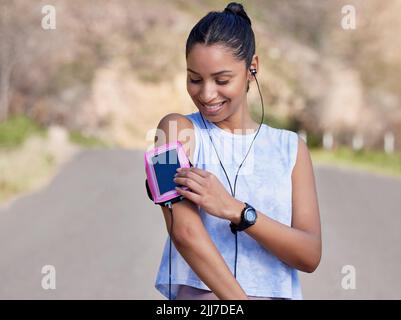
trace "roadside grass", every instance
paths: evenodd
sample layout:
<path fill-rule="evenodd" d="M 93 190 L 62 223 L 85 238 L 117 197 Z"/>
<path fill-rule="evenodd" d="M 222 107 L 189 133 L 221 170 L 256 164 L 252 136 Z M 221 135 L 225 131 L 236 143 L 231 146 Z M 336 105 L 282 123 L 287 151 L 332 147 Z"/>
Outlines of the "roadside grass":
<path fill-rule="evenodd" d="M 47 133 L 46 129 L 42 128 L 32 120 L 25 116 L 13 116 L 5 121 L 0 123 L 0 148 L 5 149 L 3 148 L 11 149 L 20 146 L 25 142 L 28 137 L 35 135 L 45 137 Z"/>
<path fill-rule="evenodd" d="M 64 159 L 60 158 L 60 150 L 71 148 L 75 149 L 96 148 L 108 148 L 108 144 L 94 137 L 88 137 L 76 131 L 67 133 L 69 137 L 58 148 L 58 153 L 49 147 L 50 143 L 49 130 L 40 126 L 27 117 L 22 116 L 10 117 L 7 121 L 0 123 L 0 204 L 23 193 L 34 190 L 48 182 Z M 369 172 L 393 176 L 401 178 L 401 153 L 388 154 L 383 152 L 367 150 L 354 151 L 350 148 L 340 147 L 332 151 L 328 151 L 311 145 L 309 149 L 314 164 L 326 164 L 357 169 L 362 169 Z"/>
<path fill-rule="evenodd" d="M 79 132 L 67 132 L 67 139 L 54 147 L 55 143 L 51 143 L 51 138 L 49 134 L 49 130 L 40 126 L 26 116 L 17 116 L 0 123 L 0 204 L 4 203 L 13 198 L 19 195 L 36 189 L 46 184 L 56 172 L 60 164 L 73 154 L 70 150 L 75 150 L 98 147 L 103 148 L 109 146 L 98 139 L 91 137 L 87 137 Z"/>
<path fill-rule="evenodd" d="M 393 153 L 387 153 L 378 151 L 366 150 L 353 151 L 351 148 L 344 147 L 340 147 L 330 152 L 324 149 L 311 148 L 310 151 L 311 157 L 314 164 L 329 164 L 338 166 L 365 170 L 366 171 L 381 174 L 395 176 L 401 178 L 401 153 L 397 152 Z"/>

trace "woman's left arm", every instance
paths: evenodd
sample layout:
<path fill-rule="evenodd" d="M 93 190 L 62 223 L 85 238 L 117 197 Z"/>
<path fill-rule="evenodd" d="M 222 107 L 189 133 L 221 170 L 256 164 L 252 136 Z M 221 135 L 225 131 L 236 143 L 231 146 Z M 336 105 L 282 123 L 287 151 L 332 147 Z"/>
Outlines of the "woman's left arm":
<path fill-rule="evenodd" d="M 253 238 L 278 258 L 290 266 L 305 272 L 311 273 L 317 268 L 321 257 L 321 232 L 319 212 L 313 169 L 309 151 L 304 141 L 298 137 L 298 150 L 296 163 L 292 172 L 292 226 L 290 227 L 277 221 L 258 211 L 256 223 L 243 231 Z M 245 207 L 244 203 L 232 197 L 214 174 L 197 168 L 180 169 L 176 176 L 175 183 L 187 186 L 190 190 L 177 189 L 182 195 L 215 216 L 229 220 L 235 224 L 239 223 L 242 209 Z"/>
<path fill-rule="evenodd" d="M 281 260 L 293 267 L 302 271 L 310 273 L 314 271 L 319 264 L 321 257 L 321 231 L 319 210 L 313 170 L 312 164 L 308 149 L 304 141 L 298 137 L 298 148 L 297 159 L 292 174 L 292 227 L 283 224 L 257 211 L 257 220 L 255 224 L 244 231 Z M 225 214 L 233 223 L 238 224 L 240 220 L 240 215 L 241 211 L 244 207 L 244 203 L 232 198 L 232 203 L 228 206 Z"/>

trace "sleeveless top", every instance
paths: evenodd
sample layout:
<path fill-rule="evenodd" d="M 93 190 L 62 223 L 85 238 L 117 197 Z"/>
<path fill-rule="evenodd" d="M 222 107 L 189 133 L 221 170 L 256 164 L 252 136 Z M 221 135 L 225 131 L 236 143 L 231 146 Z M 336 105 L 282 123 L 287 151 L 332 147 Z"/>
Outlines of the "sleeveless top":
<path fill-rule="evenodd" d="M 298 145 L 298 136 L 295 132 L 274 128 L 263 123 L 246 159 L 239 172 L 236 185 L 235 198 L 241 201 L 246 202 L 265 215 L 291 227 L 292 211 L 292 185 L 291 174 L 296 161 Z M 276 257 L 245 232 L 238 232 L 237 273 L 236 279 L 248 296 L 296 299 L 302 299 L 301 287 L 297 270 L 291 267 Z M 195 138 L 195 148 L 193 154 L 193 166 L 213 173 L 231 194 L 228 182 L 209 137 L 209 132 L 234 190 L 234 181 L 238 168 L 245 156 L 256 133 L 251 131 L 244 134 L 231 133 L 220 128 L 212 122 L 204 119 L 208 130 L 206 129 L 199 111 L 185 116 L 194 124 Z M 235 236 L 230 229 L 228 220 L 222 219 L 207 213 L 200 207 L 199 212 L 206 229 L 229 268 L 234 274 L 235 252 Z M 206 290 L 210 290 L 198 277 L 176 249 L 172 242 L 171 265 L 171 297 L 175 300 L 180 284 Z M 169 281 L 169 240 L 167 236 L 156 280 L 155 287 L 168 299 Z"/>

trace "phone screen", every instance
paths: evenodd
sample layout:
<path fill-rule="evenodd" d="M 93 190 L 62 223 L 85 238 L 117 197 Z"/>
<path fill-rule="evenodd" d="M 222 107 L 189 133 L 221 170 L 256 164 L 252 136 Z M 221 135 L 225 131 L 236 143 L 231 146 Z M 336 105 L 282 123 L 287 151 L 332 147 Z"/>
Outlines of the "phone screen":
<path fill-rule="evenodd" d="M 174 149 L 159 154 L 153 157 L 152 158 L 152 162 L 156 176 L 159 187 L 160 194 L 173 190 L 178 186 L 173 180 L 176 173 L 176 169 L 180 167 L 177 151 Z"/>

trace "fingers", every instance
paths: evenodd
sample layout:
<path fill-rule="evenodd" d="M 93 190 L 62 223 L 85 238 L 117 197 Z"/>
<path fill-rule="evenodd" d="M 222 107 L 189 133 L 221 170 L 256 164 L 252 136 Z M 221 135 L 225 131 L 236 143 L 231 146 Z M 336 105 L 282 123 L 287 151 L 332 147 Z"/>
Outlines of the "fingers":
<path fill-rule="evenodd" d="M 198 205 L 200 205 L 201 200 L 201 196 L 197 194 L 187 190 L 182 189 L 178 187 L 176 187 L 177 192 L 184 196 L 187 199 Z"/>
<path fill-rule="evenodd" d="M 192 190 L 187 190 L 179 188 L 176 188 L 177 192 L 178 192 L 186 198 L 191 201 L 198 205 L 201 205 L 201 201 L 205 190 L 204 190 L 207 180 L 211 174 L 210 172 L 198 168 L 193 167 L 189 168 L 181 168 L 177 169 L 177 173 L 174 182 L 178 184 L 186 186 Z"/>
<path fill-rule="evenodd" d="M 210 174 L 209 172 L 195 167 L 190 167 L 192 168 L 181 168 L 177 169 L 177 172 L 182 173 L 188 172 L 192 172 L 204 178 L 208 177 Z"/>
<path fill-rule="evenodd" d="M 202 188 L 202 187 L 198 182 L 191 178 L 187 177 L 181 177 L 177 176 L 173 181 L 178 184 L 181 185 L 186 186 L 196 193 L 201 194 Z"/>
<path fill-rule="evenodd" d="M 179 171 L 181 172 L 177 172 L 176 177 L 177 178 L 188 178 L 195 181 L 196 182 L 200 185 L 204 186 L 204 178 L 197 174 L 191 171 L 183 171 L 185 172 Z"/>

